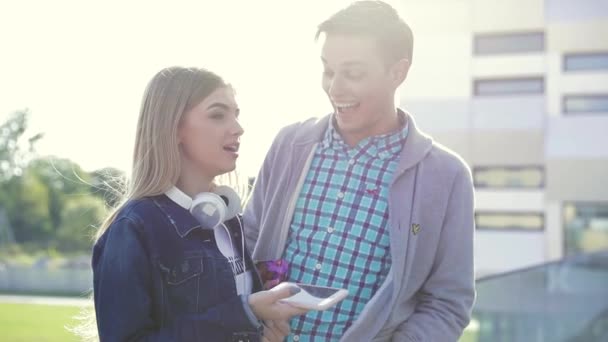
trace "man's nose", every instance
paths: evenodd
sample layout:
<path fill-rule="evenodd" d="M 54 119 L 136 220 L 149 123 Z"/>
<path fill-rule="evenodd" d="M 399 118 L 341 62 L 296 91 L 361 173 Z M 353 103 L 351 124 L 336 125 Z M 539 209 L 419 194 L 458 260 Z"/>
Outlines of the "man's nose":
<path fill-rule="evenodd" d="M 340 98 L 344 91 L 344 82 L 341 77 L 335 77 L 330 80 L 328 91 L 328 94 L 333 98 Z"/>

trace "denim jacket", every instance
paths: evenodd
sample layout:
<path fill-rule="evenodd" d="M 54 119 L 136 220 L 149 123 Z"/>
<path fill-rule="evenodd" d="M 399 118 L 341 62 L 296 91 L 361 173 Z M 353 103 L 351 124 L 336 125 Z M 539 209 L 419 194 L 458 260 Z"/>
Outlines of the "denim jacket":
<path fill-rule="evenodd" d="M 234 277 L 229 263 L 216 246 L 213 231 L 204 229 L 188 211 L 171 200 L 165 194 L 128 202 L 118 214 L 113 222 L 93 248 L 94 298 L 99 335 L 101 342 L 110 341 L 256 341 L 260 339 L 261 326 L 253 316 L 246 297 L 237 295 Z M 261 284 L 250 257 L 246 255 L 247 268 L 253 271 L 253 292 L 261 290 Z M 233 219 L 225 223 L 236 239 L 242 239 L 238 220 Z"/>

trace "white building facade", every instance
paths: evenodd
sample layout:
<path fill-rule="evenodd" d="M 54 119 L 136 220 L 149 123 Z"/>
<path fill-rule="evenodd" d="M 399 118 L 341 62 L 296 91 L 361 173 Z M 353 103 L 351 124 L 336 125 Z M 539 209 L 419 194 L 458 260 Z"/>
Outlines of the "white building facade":
<path fill-rule="evenodd" d="M 404 0 L 399 3 L 401 13 L 414 31 L 415 43 L 412 67 L 401 93 L 400 105 L 413 114 L 419 126 L 437 141 L 460 154 L 472 168 L 476 190 L 476 268 L 478 276 L 518 269 L 578 253 L 608 249 L 608 1 L 604 0 L 442 0 L 420 1 Z"/>

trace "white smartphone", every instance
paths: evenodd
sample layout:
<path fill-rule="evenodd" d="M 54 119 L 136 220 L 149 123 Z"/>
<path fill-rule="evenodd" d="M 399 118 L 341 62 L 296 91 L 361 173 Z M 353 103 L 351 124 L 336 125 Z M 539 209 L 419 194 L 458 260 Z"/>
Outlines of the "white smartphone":
<path fill-rule="evenodd" d="M 283 302 L 288 303 L 291 305 L 306 309 L 322 311 L 327 309 L 333 306 L 348 296 L 348 290 L 339 288 L 325 287 L 299 283 L 283 282 L 275 287 L 274 289 L 279 289 L 285 286 L 295 286 L 301 288 L 300 292 L 290 297 L 280 300 Z"/>

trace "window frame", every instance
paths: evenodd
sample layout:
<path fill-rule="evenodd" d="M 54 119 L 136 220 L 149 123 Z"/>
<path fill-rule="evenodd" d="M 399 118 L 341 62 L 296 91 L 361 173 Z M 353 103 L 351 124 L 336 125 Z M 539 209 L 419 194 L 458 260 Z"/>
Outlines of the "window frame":
<path fill-rule="evenodd" d="M 561 220 L 561 233 L 563 234 L 562 245 L 562 251 L 564 252 L 561 254 L 565 257 L 577 255 L 582 252 L 576 252 L 572 254 L 568 254 L 568 239 L 566 227 L 566 221 L 565 214 L 566 216 L 565 210 L 566 206 L 571 205 L 576 206 L 576 204 L 595 205 L 600 205 L 608 207 L 608 200 L 591 201 L 581 200 L 568 200 L 566 201 L 562 201 L 561 206 L 560 218 Z M 592 253 L 587 251 L 586 253 Z"/>
<path fill-rule="evenodd" d="M 566 94 L 562 95 L 562 99 L 561 103 L 562 109 L 562 113 L 566 115 L 583 115 L 604 113 L 608 113 L 608 107 L 604 110 L 577 111 L 568 110 L 567 103 L 569 99 L 578 98 L 605 98 L 608 102 L 608 93 L 579 93 L 577 94 Z"/>
<path fill-rule="evenodd" d="M 507 77 L 477 78 L 473 79 L 473 84 L 472 88 L 473 92 L 473 97 L 493 97 L 516 96 L 537 96 L 544 95 L 546 90 L 545 77 L 542 75 L 535 75 L 537 76 Z M 489 93 L 479 93 L 479 83 L 486 82 L 507 82 L 509 81 L 540 81 L 540 91 L 536 92 L 527 92 L 519 91 L 511 92 Z"/>
<path fill-rule="evenodd" d="M 473 166 L 472 169 L 473 182 L 476 189 L 499 189 L 528 190 L 532 189 L 535 190 L 540 189 L 544 189 L 546 185 L 546 171 L 544 165 L 519 165 L 515 166 L 486 165 L 482 166 Z M 508 170 L 519 171 L 527 169 L 535 169 L 540 171 L 542 175 L 540 185 L 536 186 L 491 186 L 479 184 L 475 176 L 478 171 L 487 171 L 494 169 L 499 169 Z"/>
<path fill-rule="evenodd" d="M 575 69 L 571 69 L 567 68 L 567 62 L 569 58 L 584 57 L 595 56 L 599 55 L 601 56 L 605 56 L 608 62 L 608 51 L 593 51 L 591 52 L 578 52 L 564 53 L 562 57 L 562 71 L 566 73 L 589 72 L 593 72 L 604 71 L 608 72 L 608 65 L 603 68 L 593 68 Z"/>
<path fill-rule="evenodd" d="M 544 53 L 546 50 L 546 35 L 545 31 L 514 31 L 512 32 L 494 32 L 474 33 L 472 45 L 472 53 L 473 57 L 482 56 L 520 55 L 525 54 Z M 540 35 L 542 40 L 542 47 L 538 50 L 509 51 L 480 52 L 479 39 L 503 38 L 510 37 L 516 38 L 517 37 L 536 36 Z"/>
<path fill-rule="evenodd" d="M 506 232 L 524 232 L 535 233 L 544 232 L 546 229 L 546 220 L 545 213 L 541 211 L 516 211 L 512 210 L 508 211 L 488 210 L 476 210 L 474 215 L 475 225 L 475 230 L 478 231 Z M 511 227 L 499 228 L 483 227 L 478 225 L 478 217 L 482 215 L 502 215 L 521 216 L 536 215 L 540 217 L 542 223 L 542 227 L 533 229 Z"/>

